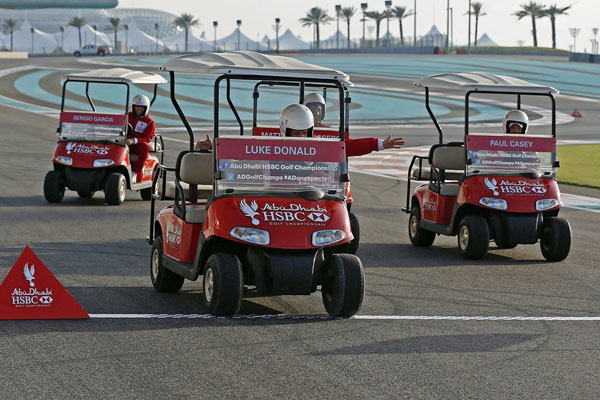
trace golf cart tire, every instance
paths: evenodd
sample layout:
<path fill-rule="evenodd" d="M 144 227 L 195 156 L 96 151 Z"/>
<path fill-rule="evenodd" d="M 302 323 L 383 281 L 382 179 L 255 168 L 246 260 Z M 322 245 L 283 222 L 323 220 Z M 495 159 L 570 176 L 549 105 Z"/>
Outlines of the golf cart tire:
<path fill-rule="evenodd" d="M 419 204 L 413 206 L 409 218 L 409 224 L 408 228 L 409 234 L 409 238 L 411 242 L 414 246 L 421 247 L 428 247 L 432 245 L 436 237 L 436 232 L 429 231 L 420 227 L 421 218 L 421 214 Z"/>
<path fill-rule="evenodd" d="M 349 317 L 357 313 L 361 307 L 364 295 L 364 270 L 361 262 L 359 258 L 350 254 L 333 254 L 328 260 L 322 276 L 322 284 L 321 289 L 324 306 L 329 315 L 335 317 Z"/>
<path fill-rule="evenodd" d="M 243 274 L 241 262 L 236 255 L 228 253 L 215 253 L 208 258 L 205 269 L 203 279 L 203 297 L 204 303 L 209 310 L 211 314 L 218 316 L 232 316 L 236 314 L 241 307 L 243 296 Z"/>
<path fill-rule="evenodd" d="M 544 222 L 540 242 L 541 251 L 545 259 L 549 261 L 556 262 L 564 260 L 569 254 L 571 243 L 571 229 L 570 225 L 566 219 L 558 217 L 549 217 Z"/>
<path fill-rule="evenodd" d="M 151 200 L 152 196 L 152 189 L 151 187 L 149 188 L 141 189 L 140 192 L 141 199 L 147 201 Z"/>
<path fill-rule="evenodd" d="M 174 293 L 179 291 L 183 285 L 184 281 L 183 277 L 176 274 L 164 266 L 162 261 L 163 251 L 163 245 L 162 236 L 156 237 L 152 246 L 150 269 L 151 280 L 154 288 L 159 292 L 168 293 Z"/>
<path fill-rule="evenodd" d="M 124 175 L 118 172 L 114 172 L 109 175 L 106 181 L 105 188 L 105 201 L 110 205 L 118 205 L 122 204 L 125 199 L 125 194 L 127 187 L 127 183 Z"/>
<path fill-rule="evenodd" d="M 44 196 L 47 201 L 51 203 L 56 203 L 61 202 L 63 198 L 65 193 L 65 187 L 60 173 L 56 171 L 52 170 L 47 173 L 44 180 Z"/>
<path fill-rule="evenodd" d="M 490 237 L 488 225 L 486 220 L 484 217 L 477 215 L 467 215 L 460 221 L 458 232 L 458 245 L 462 255 L 468 259 L 480 259 L 488 252 Z"/>
<path fill-rule="evenodd" d="M 88 192 L 90 191 L 77 191 L 78 196 L 81 198 L 92 198 L 95 192 L 94 191 Z"/>

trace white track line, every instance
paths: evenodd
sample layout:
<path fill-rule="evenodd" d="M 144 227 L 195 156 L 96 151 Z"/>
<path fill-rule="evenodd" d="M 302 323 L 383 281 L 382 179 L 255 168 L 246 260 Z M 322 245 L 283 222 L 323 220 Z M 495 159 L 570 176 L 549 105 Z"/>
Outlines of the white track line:
<path fill-rule="evenodd" d="M 600 321 L 600 316 L 589 317 L 547 316 L 422 316 L 400 315 L 355 315 L 350 319 L 363 320 L 391 321 L 404 320 L 412 320 L 437 321 L 441 320 L 454 321 Z M 231 317 L 217 317 L 210 314 L 89 314 L 90 318 L 99 319 L 221 319 L 225 318 L 236 319 L 275 319 L 298 320 L 323 319 L 340 319 L 324 315 L 238 315 Z"/>

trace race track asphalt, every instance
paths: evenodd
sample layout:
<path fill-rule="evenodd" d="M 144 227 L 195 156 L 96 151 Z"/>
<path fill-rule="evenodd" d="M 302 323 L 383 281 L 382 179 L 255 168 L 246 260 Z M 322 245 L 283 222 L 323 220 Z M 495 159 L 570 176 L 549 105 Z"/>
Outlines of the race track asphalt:
<path fill-rule="evenodd" d="M 479 261 L 465 261 L 458 253 L 455 237 L 438 237 L 431 249 L 412 248 L 407 236 L 407 216 L 402 212 L 407 182 L 353 173 L 354 211 L 361 223 L 361 245 L 358 253 L 366 270 L 366 294 L 360 314 L 370 319 L 326 319 L 320 295 L 244 299 L 240 318 L 186 318 L 136 319 L 94 318 L 88 320 L 0 321 L 0 398 L 192 399 L 213 397 L 240 398 L 531 398 L 599 398 L 600 320 L 563 320 L 559 317 L 600 317 L 600 253 L 598 249 L 600 213 L 563 209 L 560 214 L 569 220 L 573 233 L 571 253 L 565 262 L 549 263 L 543 260 L 538 245 L 520 246 L 512 250 L 499 250 L 491 243 L 489 256 Z M 0 106 L 0 183 L 0 279 L 4 278 L 26 244 L 31 248 L 89 314 L 206 314 L 201 301 L 202 282 L 186 282 L 180 294 L 155 293 L 149 278 L 150 246 L 144 241 L 150 221 L 149 205 L 133 192 L 127 192 L 128 200 L 119 207 L 105 206 L 101 192 L 86 201 L 69 191 L 61 204 L 47 204 L 41 187 L 56 141 L 57 119 Z M 484 320 L 430 318 L 410 319 L 402 316 L 531 317 L 523 320 L 492 318 Z M 167 163 L 171 163 L 184 144 L 169 140 Z M 563 187 L 564 191 L 600 197 L 598 190 Z M 558 317 L 551 321 L 536 317 Z M 243 318 L 250 315 L 266 316 L 259 318 Z"/>

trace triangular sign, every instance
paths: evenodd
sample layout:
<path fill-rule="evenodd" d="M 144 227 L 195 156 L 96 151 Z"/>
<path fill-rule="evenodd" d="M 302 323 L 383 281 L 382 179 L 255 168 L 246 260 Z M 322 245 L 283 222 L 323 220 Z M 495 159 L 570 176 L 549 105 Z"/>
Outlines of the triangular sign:
<path fill-rule="evenodd" d="M 572 113 L 572 117 L 581 118 L 582 116 L 582 115 L 576 107 Z"/>
<path fill-rule="evenodd" d="M 86 319 L 90 317 L 27 245 L 0 286 L 0 319 Z"/>

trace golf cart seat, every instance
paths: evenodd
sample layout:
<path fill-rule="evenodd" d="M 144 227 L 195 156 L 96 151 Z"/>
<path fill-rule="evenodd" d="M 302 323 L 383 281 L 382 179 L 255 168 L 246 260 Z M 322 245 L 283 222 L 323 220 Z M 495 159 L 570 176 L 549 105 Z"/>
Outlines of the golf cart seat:
<path fill-rule="evenodd" d="M 192 204 L 198 202 L 192 198 L 190 203 L 189 190 L 190 185 L 197 185 L 198 189 L 198 199 L 207 199 L 212 193 L 212 182 L 213 178 L 212 157 L 212 153 L 186 152 L 179 156 L 176 169 L 176 181 L 167 183 L 166 191 L 169 192 L 169 186 L 173 185 L 172 193 L 175 200 L 175 210 L 182 210 L 182 215 L 178 215 L 190 223 L 203 223 L 206 215 L 206 204 Z"/>
<path fill-rule="evenodd" d="M 447 145 L 437 145 L 432 148 L 430 160 L 433 171 L 433 178 L 430 183 L 430 190 L 438 193 L 443 196 L 457 196 L 459 191 L 460 185 L 458 181 L 454 182 L 448 182 L 448 180 L 458 180 L 463 173 L 465 165 L 465 148 L 461 145 L 452 143 Z"/>

